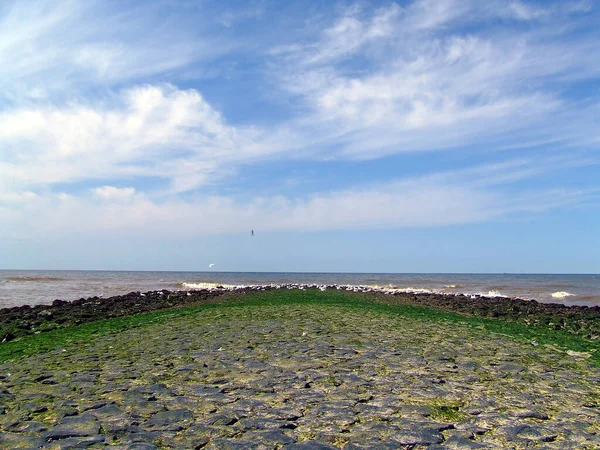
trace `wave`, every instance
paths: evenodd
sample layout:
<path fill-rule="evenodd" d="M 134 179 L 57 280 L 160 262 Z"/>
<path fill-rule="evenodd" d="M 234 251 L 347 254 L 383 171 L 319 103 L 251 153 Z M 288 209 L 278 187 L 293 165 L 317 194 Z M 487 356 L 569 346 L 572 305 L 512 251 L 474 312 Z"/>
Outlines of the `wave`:
<path fill-rule="evenodd" d="M 551 297 L 556 298 L 565 298 L 567 297 L 574 296 L 576 295 L 565 291 L 558 291 L 551 294 Z"/>
<path fill-rule="evenodd" d="M 184 288 L 193 289 L 218 289 L 222 288 L 227 289 L 250 287 L 270 286 L 275 287 L 279 284 L 242 284 L 238 285 L 210 282 L 183 282 L 179 284 Z M 382 286 L 374 284 L 368 284 L 366 285 L 340 285 L 338 286 L 349 288 L 361 288 L 382 290 L 406 293 L 434 293 L 435 291 L 426 288 L 418 287 L 403 287 L 392 285 Z M 282 283 L 283 286 L 296 286 L 302 288 L 323 286 L 327 284 L 312 284 Z"/>
<path fill-rule="evenodd" d="M 461 294 L 474 298 L 513 298 L 514 294 L 507 295 L 493 286 L 486 291 L 472 292 L 465 291 L 465 287 L 459 284 L 454 284 L 446 285 L 442 290 L 411 286 L 401 286 L 390 284 L 386 285 L 366 284 L 322 284 L 282 283 L 232 284 L 220 283 L 212 281 L 198 281 L 196 282 L 180 282 L 179 284 L 183 289 L 190 290 L 227 290 L 232 291 L 247 288 L 303 289 L 315 288 L 323 290 L 330 288 L 334 288 L 355 291 L 369 291 L 371 290 L 391 294 L 431 294 L 452 295 Z M 564 291 L 558 291 L 550 294 L 550 297 L 557 300 L 561 300 L 577 295 Z M 541 299 L 549 294 L 533 296 Z M 593 301 L 597 301 L 598 296 L 593 296 Z M 452 293 L 448 291 L 443 289 L 452 289 Z M 526 298 L 522 296 L 518 298 Z"/>
<path fill-rule="evenodd" d="M 234 285 L 218 283 L 209 282 L 189 283 L 183 282 L 185 283 L 181 283 L 182 286 L 189 289 L 222 289 L 220 288 L 229 289 L 233 289 L 239 286 Z"/>
<path fill-rule="evenodd" d="M 389 286 L 387 287 L 383 287 L 383 289 L 389 290 L 397 292 L 408 293 L 434 293 L 434 291 L 426 288 L 414 287 L 405 287 Z M 381 288 L 378 286 L 366 286 L 368 287 L 377 288 Z"/>
<path fill-rule="evenodd" d="M 490 290 L 486 293 L 482 292 L 480 292 L 474 295 L 476 295 L 482 297 L 494 298 L 495 297 L 510 298 L 497 290 Z"/>
<path fill-rule="evenodd" d="M 35 282 L 58 281 L 64 281 L 65 278 L 50 276 L 15 276 L 11 277 L 6 277 L 6 281 L 11 283 L 24 282 Z"/>

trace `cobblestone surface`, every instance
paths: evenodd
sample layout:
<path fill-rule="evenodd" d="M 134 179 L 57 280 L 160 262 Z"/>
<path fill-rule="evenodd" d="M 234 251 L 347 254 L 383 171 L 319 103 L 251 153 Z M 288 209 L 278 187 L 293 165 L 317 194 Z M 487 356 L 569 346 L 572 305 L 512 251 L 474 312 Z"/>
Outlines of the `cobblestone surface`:
<path fill-rule="evenodd" d="M 585 360 L 553 349 L 460 325 L 429 322 L 344 307 L 291 305 L 214 308 L 174 320 L 167 325 L 152 325 L 99 338 L 83 347 L 70 347 L 16 362 L 0 363 L 0 448 L 93 448 L 136 449 L 178 448 L 235 449 L 462 449 L 499 448 L 600 449 L 600 371 Z"/>

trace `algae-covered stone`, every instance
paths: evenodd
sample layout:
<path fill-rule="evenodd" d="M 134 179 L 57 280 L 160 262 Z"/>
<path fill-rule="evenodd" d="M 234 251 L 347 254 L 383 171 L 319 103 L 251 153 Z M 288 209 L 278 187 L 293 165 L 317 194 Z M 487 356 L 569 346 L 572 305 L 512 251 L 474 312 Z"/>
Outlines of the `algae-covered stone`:
<path fill-rule="evenodd" d="M 319 449 L 463 448 L 594 448 L 599 445 L 600 423 L 598 384 L 600 371 L 583 358 L 568 358 L 550 348 L 452 323 L 419 320 L 362 309 L 314 305 L 279 305 L 275 306 L 232 306 L 204 310 L 195 314 L 110 335 L 94 336 L 94 340 L 63 352 L 51 352 L 0 365 L 3 378 L 0 401 L 7 414 L 0 415 L 0 448 L 30 448 L 53 445 L 122 448 L 264 448 Z M 42 381 L 55 378 L 54 386 Z"/>

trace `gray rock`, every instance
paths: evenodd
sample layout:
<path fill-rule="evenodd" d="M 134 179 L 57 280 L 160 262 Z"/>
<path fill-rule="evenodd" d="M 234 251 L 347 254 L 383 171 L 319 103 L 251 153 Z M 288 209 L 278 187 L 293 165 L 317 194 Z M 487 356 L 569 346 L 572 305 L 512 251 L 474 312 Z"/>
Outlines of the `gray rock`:
<path fill-rule="evenodd" d="M 60 446 L 60 450 L 76 449 L 80 449 L 87 448 L 95 444 L 103 443 L 105 439 L 101 434 L 96 436 L 82 438 L 80 437 L 74 437 L 53 441 L 52 442 L 52 446 L 56 445 Z"/>
<path fill-rule="evenodd" d="M 292 422 L 288 422 L 279 420 L 258 418 L 246 418 L 240 420 L 235 426 L 246 430 L 272 430 L 274 429 L 295 427 Z"/>
<path fill-rule="evenodd" d="M 517 417 L 522 418 L 534 418 L 540 420 L 548 420 L 549 418 L 550 417 L 546 414 L 538 411 L 527 411 L 517 414 Z"/>
<path fill-rule="evenodd" d="M 456 436 L 452 436 L 444 442 L 444 446 L 451 449 L 478 449 L 491 448 L 484 444 L 473 441 L 462 437 Z"/>
<path fill-rule="evenodd" d="M 39 437 L 26 435 L 19 433 L 14 433 L 2 432 L 0 435 L 0 448 L 11 449 L 37 448 L 41 448 L 45 445 L 45 440 Z"/>
<path fill-rule="evenodd" d="M 238 422 L 238 418 L 234 416 L 223 414 L 214 414 L 200 423 L 207 425 L 223 426 L 227 426 L 232 425 Z"/>
<path fill-rule="evenodd" d="M 397 442 L 389 441 L 381 441 L 377 442 L 371 441 L 367 441 L 362 443 L 349 443 L 342 448 L 345 450 L 395 450 L 399 449 L 399 445 Z"/>
<path fill-rule="evenodd" d="M 128 445 L 124 448 L 127 450 L 158 450 L 158 448 L 155 444 L 147 443 L 136 443 Z"/>
<path fill-rule="evenodd" d="M 40 434 L 45 439 L 59 440 L 74 437 L 86 437 L 98 435 L 100 427 L 95 417 L 88 414 L 82 414 L 84 415 L 69 417 L 65 417 L 60 423 L 49 430 Z"/>
<path fill-rule="evenodd" d="M 123 414 L 123 410 L 116 405 L 112 404 L 113 405 L 106 405 L 99 407 L 96 409 L 91 409 L 86 412 L 97 417 L 111 417 Z"/>
<path fill-rule="evenodd" d="M 283 449 L 288 450 L 340 450 L 336 447 L 326 443 L 318 441 L 304 441 L 304 442 L 287 445 L 284 446 Z"/>
<path fill-rule="evenodd" d="M 281 430 L 269 430 L 267 431 L 251 431 L 244 433 L 244 439 L 255 442 L 261 442 L 270 444 L 285 445 L 291 444 L 296 442 L 295 439 L 287 435 Z"/>
<path fill-rule="evenodd" d="M 208 450 L 275 450 L 275 445 L 258 442 L 254 442 L 249 440 L 243 439 L 229 439 L 222 438 L 211 441 L 205 448 Z"/>
<path fill-rule="evenodd" d="M 42 422 L 34 421 L 28 421 L 16 424 L 9 428 L 13 431 L 28 433 L 37 433 L 48 430 L 48 425 Z"/>
<path fill-rule="evenodd" d="M 141 425 L 142 428 L 147 429 L 163 431 L 180 431 L 192 421 L 193 417 L 191 411 L 184 409 L 179 410 L 165 411 L 156 413 L 153 417 Z"/>
<path fill-rule="evenodd" d="M 436 431 L 432 430 L 424 430 L 416 428 L 402 430 L 394 433 L 389 437 L 393 440 L 396 441 L 402 445 L 425 445 L 438 444 L 444 441 L 443 435 Z"/>

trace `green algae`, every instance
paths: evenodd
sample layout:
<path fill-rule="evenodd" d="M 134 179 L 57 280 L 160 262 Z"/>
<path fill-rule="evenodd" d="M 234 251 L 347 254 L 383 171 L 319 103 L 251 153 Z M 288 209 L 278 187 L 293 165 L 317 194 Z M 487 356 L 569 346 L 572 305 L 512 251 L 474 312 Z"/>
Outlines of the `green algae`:
<path fill-rule="evenodd" d="M 367 310 L 372 313 L 391 315 L 406 320 L 426 321 L 459 327 L 468 327 L 488 333 L 503 335 L 530 342 L 533 347 L 542 347 L 559 353 L 574 352 L 581 358 L 587 358 L 595 365 L 600 366 L 600 342 L 570 333 L 564 330 L 475 316 L 468 316 L 435 308 L 403 304 L 390 304 L 378 296 L 332 289 L 322 291 L 315 289 L 298 290 L 284 289 L 262 291 L 236 292 L 225 295 L 218 302 L 197 306 L 190 306 L 101 320 L 80 325 L 57 328 L 48 327 L 49 330 L 0 344 L 0 361 L 16 359 L 53 350 L 85 345 L 99 335 L 114 334 L 129 329 L 165 323 L 179 318 L 196 317 L 207 309 L 222 309 L 225 315 L 228 308 L 235 307 L 253 308 L 257 306 L 310 305 Z M 402 321 L 398 320 L 398 327 L 402 327 Z M 577 357 L 572 364 L 577 365 Z"/>

